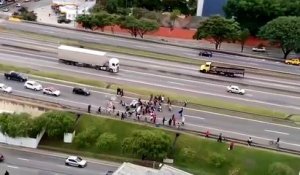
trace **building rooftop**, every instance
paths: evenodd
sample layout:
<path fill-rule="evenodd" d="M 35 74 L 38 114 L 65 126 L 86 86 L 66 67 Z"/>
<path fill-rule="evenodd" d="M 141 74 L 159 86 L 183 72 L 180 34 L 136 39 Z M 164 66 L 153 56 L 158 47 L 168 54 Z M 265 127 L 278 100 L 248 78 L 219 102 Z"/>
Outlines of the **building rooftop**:
<path fill-rule="evenodd" d="M 181 170 L 168 165 L 164 165 L 159 169 L 155 169 L 141 166 L 126 162 L 125 162 L 112 174 L 115 175 L 192 175 L 192 174 L 185 172 Z"/>

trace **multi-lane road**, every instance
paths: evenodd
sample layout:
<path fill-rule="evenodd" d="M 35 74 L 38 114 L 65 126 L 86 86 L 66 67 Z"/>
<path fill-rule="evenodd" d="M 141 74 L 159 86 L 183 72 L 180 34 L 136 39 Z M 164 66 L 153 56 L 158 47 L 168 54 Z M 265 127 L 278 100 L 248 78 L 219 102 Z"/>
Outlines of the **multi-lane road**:
<path fill-rule="evenodd" d="M 23 149 L 11 148 L 4 145 L 0 145 L 0 153 L 4 155 L 5 159 L 4 162 L 0 163 L 0 173 L 7 171 L 12 175 L 84 175 L 105 175 L 107 171 L 115 171 L 119 165 L 115 163 L 103 162 L 95 160 L 88 160 L 88 166 L 84 168 L 81 168 L 65 166 L 64 161 L 68 155 L 50 152 L 41 150 L 27 149 Z"/>
<path fill-rule="evenodd" d="M 109 82 L 124 84 L 136 85 L 150 87 L 154 87 L 157 89 L 171 90 L 184 94 L 201 98 L 220 100 L 221 99 L 228 102 L 263 107 L 285 111 L 291 113 L 300 113 L 300 102 L 299 104 L 300 94 L 298 96 L 300 83 L 295 80 L 284 80 L 279 78 L 265 77 L 260 77 L 253 75 L 248 75 L 244 78 L 237 78 L 221 77 L 213 75 L 202 74 L 197 71 L 198 66 L 184 65 L 180 64 L 154 60 L 149 59 L 110 53 L 110 56 L 118 57 L 121 61 L 121 71 L 117 74 L 112 75 L 106 72 L 100 72 L 96 70 L 78 67 L 75 69 L 74 67 L 62 64 L 57 61 L 57 48 L 58 44 L 49 43 L 45 43 L 38 41 L 19 39 L 0 36 L 1 40 L 1 44 L 21 45 L 28 48 L 42 50 L 40 51 L 33 51 L 9 47 L 0 47 L 0 62 L 12 64 L 18 66 L 26 66 L 38 70 L 56 72 L 95 80 L 100 79 Z M 236 84 L 246 89 L 246 94 L 243 96 L 226 93 L 225 87 L 231 84 Z"/>
<path fill-rule="evenodd" d="M 49 35 L 64 38 L 79 40 L 87 42 L 91 42 L 125 47 L 148 51 L 174 55 L 180 56 L 187 57 L 191 59 L 205 59 L 198 56 L 199 51 L 194 49 L 186 48 L 175 46 L 166 45 L 155 43 L 151 43 L 145 42 L 141 40 L 135 40 L 104 35 L 97 35 L 90 33 L 65 29 L 54 27 L 35 24 L 21 23 L 12 22 L 4 20 L 0 22 L 0 26 L 7 29 L 20 30 L 22 31 L 33 32 L 44 35 Z M 236 56 L 225 54 L 221 54 L 215 53 L 214 57 L 210 58 L 210 60 L 219 62 L 223 62 L 229 64 L 241 66 L 249 66 L 254 67 L 260 69 L 266 69 L 276 71 L 298 74 L 300 74 L 300 70 L 299 67 L 290 66 L 282 63 L 271 61 L 250 58 L 248 57 Z"/>

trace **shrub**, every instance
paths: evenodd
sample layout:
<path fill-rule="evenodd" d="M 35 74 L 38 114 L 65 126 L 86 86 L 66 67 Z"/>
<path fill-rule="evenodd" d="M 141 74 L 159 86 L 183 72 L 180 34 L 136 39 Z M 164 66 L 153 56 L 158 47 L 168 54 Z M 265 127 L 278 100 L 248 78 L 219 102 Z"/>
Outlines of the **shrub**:
<path fill-rule="evenodd" d="M 287 165 L 282 163 L 277 162 L 272 164 L 269 167 L 268 171 L 268 175 L 292 175 L 296 173 Z"/>
<path fill-rule="evenodd" d="M 208 163 L 213 166 L 217 168 L 219 168 L 223 166 L 226 162 L 226 157 L 223 155 L 216 153 L 214 153 L 209 156 L 209 160 Z"/>
<path fill-rule="evenodd" d="M 88 128 L 81 132 L 76 135 L 74 139 L 74 144 L 79 147 L 82 148 L 88 147 L 92 145 L 96 142 L 96 140 L 100 134 L 100 133 L 97 128 L 93 127 L 94 128 Z"/>
<path fill-rule="evenodd" d="M 111 146 L 117 142 L 117 138 L 115 134 L 108 133 L 104 133 L 100 135 L 97 140 L 96 144 L 97 148 L 99 148 L 101 150 L 109 150 Z"/>

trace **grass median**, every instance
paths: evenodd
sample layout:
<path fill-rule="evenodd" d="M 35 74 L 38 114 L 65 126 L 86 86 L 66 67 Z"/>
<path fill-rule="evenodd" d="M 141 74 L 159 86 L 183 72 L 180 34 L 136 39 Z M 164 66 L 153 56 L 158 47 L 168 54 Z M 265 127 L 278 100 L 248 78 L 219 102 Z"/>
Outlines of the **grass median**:
<path fill-rule="evenodd" d="M 270 151 L 266 151 L 258 149 L 241 146 L 235 146 L 231 152 L 227 150 L 229 144 L 221 143 L 217 143 L 216 140 L 204 139 L 194 135 L 181 133 L 175 145 L 175 152 L 173 155 L 175 166 L 190 172 L 196 175 L 228 175 L 237 170 L 242 175 L 260 175 L 267 174 L 270 165 L 275 162 L 279 162 L 287 165 L 295 171 L 299 171 L 299 157 L 282 154 Z M 69 144 L 63 143 L 62 140 L 50 140 L 46 138 L 43 138 L 40 144 L 40 148 L 53 150 L 73 154 L 80 154 L 83 156 L 89 156 L 119 162 L 128 161 L 136 163 L 142 163 L 137 157 L 133 157 L 123 153 L 121 145 L 124 138 L 128 137 L 136 130 L 160 130 L 160 129 L 141 124 L 136 124 L 123 121 L 86 115 L 80 118 L 75 129 L 77 135 L 88 128 L 96 128 L 101 133 L 111 133 L 116 135 L 117 141 L 113 144 L 109 150 L 102 150 L 93 145 L 83 148 L 79 148 L 75 143 Z M 171 139 L 175 139 L 175 132 L 171 131 L 161 130 L 169 135 Z"/>
<path fill-rule="evenodd" d="M 47 72 L 35 70 L 28 68 L 17 67 L 9 65 L 0 64 L 0 70 L 4 72 L 13 70 L 24 73 L 49 78 L 88 85 L 111 90 L 115 90 L 119 87 L 123 88 L 128 96 L 131 94 L 136 97 L 140 97 L 145 99 L 149 98 L 149 94 L 159 95 L 163 95 L 170 98 L 174 105 L 178 105 L 182 106 L 183 102 L 187 101 L 190 108 L 192 108 L 209 111 L 228 114 L 229 115 L 236 115 L 248 117 L 264 117 L 282 119 L 287 119 L 288 114 L 282 112 L 259 107 L 247 106 L 234 103 L 229 103 L 225 101 L 219 99 L 207 98 L 200 98 L 191 96 L 181 95 L 175 92 L 164 90 L 134 86 L 117 84 L 110 83 L 98 80 L 80 78 L 78 77 L 60 74 L 51 72 Z"/>

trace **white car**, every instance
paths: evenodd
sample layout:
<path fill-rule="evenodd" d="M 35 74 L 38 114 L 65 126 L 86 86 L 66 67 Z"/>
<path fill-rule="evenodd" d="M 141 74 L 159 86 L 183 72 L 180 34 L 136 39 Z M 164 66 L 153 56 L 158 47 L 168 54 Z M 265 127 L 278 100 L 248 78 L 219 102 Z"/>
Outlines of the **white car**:
<path fill-rule="evenodd" d="M 39 91 L 43 89 L 41 84 L 37 82 L 32 80 L 29 80 L 25 82 L 24 87 L 27 89 L 36 90 L 34 91 Z"/>
<path fill-rule="evenodd" d="M 48 87 L 43 89 L 43 94 L 51 95 L 58 96 L 60 95 L 60 91 L 56 89 L 51 87 Z"/>
<path fill-rule="evenodd" d="M 255 47 L 251 49 L 253 50 L 251 51 L 256 52 L 266 52 L 266 48 L 265 47 L 261 47 L 259 48 Z"/>
<path fill-rule="evenodd" d="M 66 159 L 65 164 L 65 165 L 69 166 L 73 166 L 82 168 L 86 166 L 87 166 L 87 161 L 82 159 L 81 157 L 75 156 L 70 156 Z"/>
<path fill-rule="evenodd" d="M 227 92 L 238 94 L 244 95 L 245 94 L 245 90 L 244 89 L 240 89 L 238 86 L 229 85 L 231 86 L 227 86 Z"/>
<path fill-rule="evenodd" d="M 0 91 L 7 93 L 11 93 L 12 92 L 12 88 L 7 86 L 6 85 L 1 83 L 0 86 Z"/>

